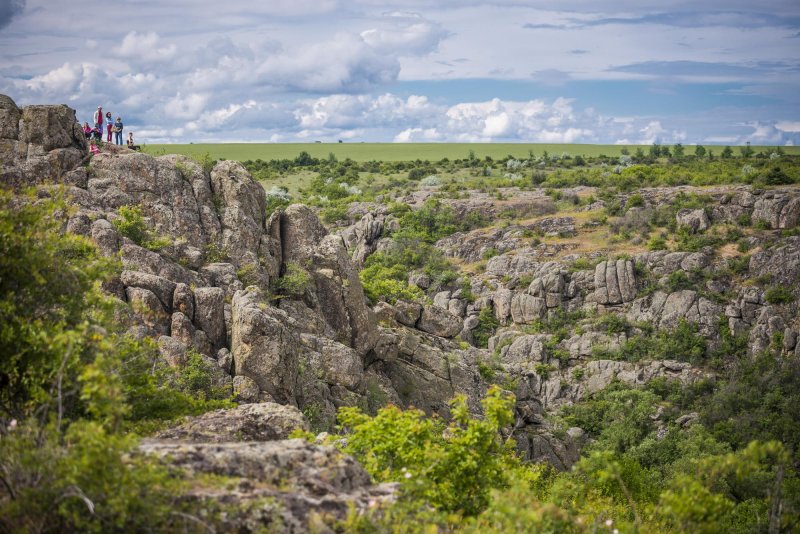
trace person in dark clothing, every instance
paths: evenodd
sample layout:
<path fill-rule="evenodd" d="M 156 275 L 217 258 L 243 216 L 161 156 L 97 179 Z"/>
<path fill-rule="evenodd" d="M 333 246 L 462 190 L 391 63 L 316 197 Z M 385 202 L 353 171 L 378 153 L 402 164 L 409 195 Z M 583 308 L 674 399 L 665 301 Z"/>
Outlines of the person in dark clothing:
<path fill-rule="evenodd" d="M 117 117 L 116 121 L 114 124 L 113 130 L 115 134 L 115 144 L 122 146 L 123 144 L 123 139 L 122 134 L 124 126 L 122 122 L 121 117 Z"/>

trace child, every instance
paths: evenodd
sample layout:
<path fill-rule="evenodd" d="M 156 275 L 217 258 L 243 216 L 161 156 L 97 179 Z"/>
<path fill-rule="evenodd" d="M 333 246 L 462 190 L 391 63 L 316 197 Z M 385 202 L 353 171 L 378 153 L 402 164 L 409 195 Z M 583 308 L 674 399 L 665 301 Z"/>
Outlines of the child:
<path fill-rule="evenodd" d="M 129 132 L 129 135 L 127 141 L 127 145 L 129 149 L 135 150 L 139 150 L 139 146 L 135 145 L 132 132 Z"/>
<path fill-rule="evenodd" d="M 100 153 L 100 151 L 96 144 L 94 139 L 93 138 L 90 142 L 90 146 L 89 148 L 91 155 L 95 155 Z"/>

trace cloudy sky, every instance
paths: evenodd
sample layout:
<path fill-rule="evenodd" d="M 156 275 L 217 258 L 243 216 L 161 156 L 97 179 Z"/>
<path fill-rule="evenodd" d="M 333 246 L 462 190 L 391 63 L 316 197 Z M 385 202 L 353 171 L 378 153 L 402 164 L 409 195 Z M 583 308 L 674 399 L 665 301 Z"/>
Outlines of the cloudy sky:
<path fill-rule="evenodd" d="M 80 120 L 89 120 L 98 104 L 122 117 L 139 142 L 263 141 L 429 141 L 735 144 L 800 144 L 800 2 L 796 0 L 657 1 L 649 0 L 500 0 L 479 2 L 471 0 L 224 0 L 0 0 L 0 90 L 22 104 L 64 102 L 77 109 Z"/>

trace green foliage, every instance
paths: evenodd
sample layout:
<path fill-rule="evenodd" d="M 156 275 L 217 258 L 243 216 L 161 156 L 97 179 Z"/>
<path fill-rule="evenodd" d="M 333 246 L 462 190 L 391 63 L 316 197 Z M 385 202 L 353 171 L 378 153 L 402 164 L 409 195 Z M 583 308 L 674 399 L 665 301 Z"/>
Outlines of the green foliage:
<path fill-rule="evenodd" d="M 31 421 L 6 432 L 0 440 L 0 466 L 6 490 L 12 492 L 13 498 L 0 499 L 0 527 L 3 531 L 26 532 L 122 532 L 165 531 L 177 527 L 173 523 L 182 507 L 177 498 L 184 489 L 182 483 L 171 476 L 168 471 L 151 460 L 131 454 L 136 442 L 135 438 L 111 432 L 96 422 L 78 421 L 70 424 L 63 436 L 54 425 L 39 427 Z"/>
<path fill-rule="evenodd" d="M 281 277 L 274 281 L 274 288 L 277 294 L 282 296 L 299 297 L 303 296 L 309 288 L 311 284 L 311 276 L 302 266 L 294 262 L 287 262 L 285 271 Z"/>
<path fill-rule="evenodd" d="M 764 300 L 770 304 L 787 304 L 794 301 L 794 297 L 791 290 L 784 286 L 779 285 L 770 288 L 764 293 Z"/>
<path fill-rule="evenodd" d="M 479 419 L 470 417 L 465 397 L 459 395 L 451 403 L 452 422 L 448 424 L 437 418 L 427 418 L 422 411 L 414 409 L 403 411 L 393 405 L 380 409 L 375 417 L 369 417 L 356 408 L 340 408 L 337 418 L 347 432 L 345 451 L 354 455 L 377 481 L 395 481 L 401 483 L 405 494 L 411 499 L 423 502 L 445 511 L 474 515 L 485 509 L 489 502 L 491 489 L 504 487 L 508 483 L 507 470 L 518 464 L 513 454 L 513 442 L 502 438 L 500 431 L 513 421 L 514 398 L 493 385 L 482 402 L 484 416 Z"/>
<path fill-rule="evenodd" d="M 107 319 L 111 311 L 111 301 L 98 290 L 97 282 L 110 277 L 117 266 L 99 255 L 94 247 L 84 238 L 70 234 L 60 235 L 58 230 L 67 207 L 61 199 L 33 201 L 32 197 L 13 198 L 8 192 L 0 192 L 0 354 L 0 414 L 9 417 L 24 417 L 49 400 L 60 376 L 62 383 L 76 383 L 82 364 L 113 348 L 92 327 L 98 319 Z M 83 409 L 75 392 L 70 391 L 62 397 L 62 409 L 78 412 Z"/>
<path fill-rule="evenodd" d="M 473 331 L 473 336 L 476 346 L 483 348 L 487 347 L 489 338 L 493 335 L 499 324 L 495 314 L 491 307 L 485 306 L 487 307 L 482 308 L 478 317 L 479 322 L 477 327 Z"/>
<path fill-rule="evenodd" d="M 98 284 L 112 274 L 117 266 L 101 258 L 93 246 L 80 237 L 59 233 L 66 206 L 60 199 L 38 201 L 1 192 L 0 197 L 0 374 L 0 525 L 2 531 L 92 532 L 170 530 L 182 506 L 178 500 L 183 487 L 162 467 L 145 458 L 131 454 L 136 442 L 135 436 L 123 432 L 130 427 L 153 428 L 153 422 L 228 405 L 228 401 L 206 401 L 196 397 L 205 385 L 189 363 L 187 394 L 171 386 L 180 379 L 160 359 L 152 341 L 141 343 L 120 335 L 112 313 L 119 304 L 100 292 Z"/>
<path fill-rule="evenodd" d="M 364 268 L 359 274 L 360 279 L 366 295 L 372 304 L 383 301 L 393 304 L 398 300 L 415 301 L 422 299 L 424 295 L 419 288 L 407 283 L 408 272 L 402 265 L 396 264 L 389 266 L 384 265 L 374 260 Z"/>
<path fill-rule="evenodd" d="M 121 206 L 118 210 L 119 218 L 114 219 L 112 223 L 121 235 L 130 239 L 138 245 L 156 251 L 170 244 L 170 240 L 155 235 L 148 227 L 144 219 L 140 206 Z"/>

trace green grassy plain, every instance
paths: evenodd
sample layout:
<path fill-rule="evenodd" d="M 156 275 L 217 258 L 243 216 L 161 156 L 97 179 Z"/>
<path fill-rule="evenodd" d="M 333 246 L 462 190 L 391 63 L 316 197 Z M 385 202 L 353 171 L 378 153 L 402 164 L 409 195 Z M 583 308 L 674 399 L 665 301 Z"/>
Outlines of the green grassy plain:
<path fill-rule="evenodd" d="M 357 161 L 401 161 L 424 160 L 437 161 L 443 158 L 454 159 L 465 159 L 472 150 L 477 158 L 482 159 L 487 156 L 497 159 L 510 155 L 519 158 L 527 158 L 531 150 L 537 157 L 545 151 L 552 155 L 568 155 L 597 156 L 603 154 L 610 156 L 618 156 L 626 145 L 632 155 L 639 146 L 633 145 L 550 144 L 494 143 L 220 143 L 216 144 L 165 144 L 147 145 L 144 150 L 153 155 L 170 154 L 181 154 L 189 156 L 201 156 L 207 153 L 214 159 L 249 160 L 293 159 L 304 150 L 313 157 L 325 159 L 331 152 L 340 160 L 347 158 Z M 787 154 L 800 155 L 800 147 L 782 147 Z M 718 155 L 723 147 L 708 146 Z M 686 146 L 686 154 L 693 154 L 694 147 Z M 766 147 L 753 146 L 756 153 Z M 641 146 L 646 154 L 649 146 Z"/>

